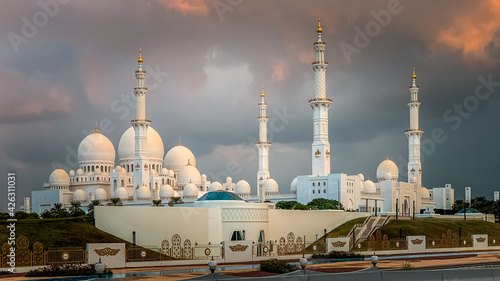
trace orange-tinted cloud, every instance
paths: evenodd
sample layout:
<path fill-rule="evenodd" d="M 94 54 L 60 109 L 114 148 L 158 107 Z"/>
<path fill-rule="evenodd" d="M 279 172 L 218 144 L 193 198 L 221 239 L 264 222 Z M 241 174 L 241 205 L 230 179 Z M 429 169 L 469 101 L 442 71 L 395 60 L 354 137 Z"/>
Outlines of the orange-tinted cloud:
<path fill-rule="evenodd" d="M 165 6 L 165 7 L 181 12 L 183 15 L 190 14 L 201 16 L 206 16 L 209 14 L 210 10 L 207 4 L 208 1 L 202 0 L 156 0 Z"/>
<path fill-rule="evenodd" d="M 477 1 L 471 2 L 474 6 L 465 14 L 458 15 L 454 18 L 450 27 L 444 30 L 439 33 L 437 42 L 462 51 L 463 56 L 472 56 L 476 58 L 485 58 L 486 47 L 492 43 L 500 43 L 495 37 L 495 33 L 500 29 L 500 1 L 496 0 L 490 0 L 483 2 Z"/>
<path fill-rule="evenodd" d="M 284 60 L 279 60 L 274 63 L 272 69 L 272 79 L 275 81 L 282 82 L 280 81 L 285 81 L 288 76 L 290 75 L 290 71 L 288 67 L 289 67 L 286 61 Z"/>

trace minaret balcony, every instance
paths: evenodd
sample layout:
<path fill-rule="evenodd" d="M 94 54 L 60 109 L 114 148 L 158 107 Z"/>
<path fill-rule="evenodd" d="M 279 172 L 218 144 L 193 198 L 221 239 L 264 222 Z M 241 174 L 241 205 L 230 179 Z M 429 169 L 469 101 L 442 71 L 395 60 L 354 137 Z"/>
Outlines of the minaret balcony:
<path fill-rule="evenodd" d="M 135 119 L 130 121 L 133 123 L 136 122 L 146 122 L 151 123 L 151 120 L 145 119 Z"/>
<path fill-rule="evenodd" d="M 308 103 L 319 103 L 324 102 L 331 103 L 333 102 L 332 99 L 326 98 L 314 98 L 309 100 L 308 99 Z"/>
<path fill-rule="evenodd" d="M 405 132 L 424 132 L 424 130 L 422 129 L 407 129 L 409 130 L 405 130 Z"/>
<path fill-rule="evenodd" d="M 315 61 L 310 64 L 314 65 L 321 64 L 328 65 L 328 62 L 324 61 Z"/>
<path fill-rule="evenodd" d="M 314 42 L 313 45 L 320 45 L 318 44 L 326 45 L 326 43 L 322 41 L 320 42 Z"/>

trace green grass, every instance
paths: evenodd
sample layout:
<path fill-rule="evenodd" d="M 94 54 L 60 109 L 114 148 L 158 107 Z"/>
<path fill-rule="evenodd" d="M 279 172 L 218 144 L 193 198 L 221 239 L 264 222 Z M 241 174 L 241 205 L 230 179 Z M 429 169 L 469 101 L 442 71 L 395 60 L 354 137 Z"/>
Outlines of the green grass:
<path fill-rule="evenodd" d="M 386 225 L 379 229 L 383 234 L 387 234 L 389 238 L 399 238 L 400 228 L 401 230 L 402 237 L 413 235 L 423 235 L 427 236 L 427 239 L 440 239 L 442 234 L 445 233 L 449 229 L 453 233 L 459 233 L 459 228 L 461 228 L 462 237 L 470 238 L 472 234 L 487 234 L 490 236 L 500 237 L 500 224 L 497 224 L 489 222 L 476 220 L 450 220 L 431 218 L 418 218 L 414 220 L 392 220 Z"/>
<path fill-rule="evenodd" d="M 29 239 L 31 248 L 32 244 L 36 242 L 41 242 L 45 249 L 53 247 L 84 247 L 88 243 L 122 243 L 131 244 L 117 237 L 98 229 L 89 222 L 92 218 L 85 217 L 53 219 L 42 219 L 38 220 L 34 219 L 18 220 L 16 223 L 16 237 L 23 235 Z M 7 228 L 8 222 L 4 221 L 0 221 L 0 245 L 8 241 L 9 230 Z"/>
<path fill-rule="evenodd" d="M 327 238 L 331 238 L 335 237 L 346 236 L 355 224 L 362 224 L 366 219 L 366 217 L 360 217 L 362 218 L 357 218 L 347 222 L 338 227 L 327 234 Z"/>

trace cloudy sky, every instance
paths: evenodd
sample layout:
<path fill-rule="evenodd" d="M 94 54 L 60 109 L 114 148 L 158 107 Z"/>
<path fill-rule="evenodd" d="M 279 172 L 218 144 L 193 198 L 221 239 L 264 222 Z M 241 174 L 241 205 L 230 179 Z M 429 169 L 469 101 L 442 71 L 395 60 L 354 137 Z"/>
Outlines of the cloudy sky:
<path fill-rule="evenodd" d="M 327 96 L 333 100 L 329 115 L 330 140 L 332 147 L 332 171 L 374 178 L 377 166 L 387 155 L 400 166 L 400 179 L 406 180 L 407 139 L 403 131 L 409 127 L 408 98 L 412 66 L 416 66 L 420 100 L 421 127 L 425 130 L 422 140 L 423 182 L 429 188 L 453 184 L 457 198 L 463 198 L 464 186 L 472 186 L 473 197 L 484 195 L 492 199 L 493 191 L 500 189 L 497 178 L 499 152 L 500 68 L 500 2 L 495 0 L 475 1 L 395 1 L 391 0 L 371 1 L 149 0 L 142 1 L 55 0 L 27 1 L 4 1 L 0 14 L 0 171 L 16 171 L 19 202 L 33 190 L 40 189 L 58 163 L 68 171 L 77 168 L 76 153 L 79 143 L 98 122 L 104 134 L 117 146 L 120 136 L 129 126 L 135 110 L 132 100 L 138 51 L 141 47 L 148 76 L 147 116 L 163 139 L 166 151 L 177 144 L 178 137 L 196 155 L 199 170 L 211 180 L 222 180 L 229 174 L 234 180 L 247 179 L 255 192 L 257 166 L 256 149 L 258 103 L 262 85 L 265 89 L 272 128 L 270 158 L 271 176 L 277 180 L 283 193 L 287 192 L 294 176 L 311 173 L 312 111 L 306 101 L 313 96 L 313 72 L 310 65 L 314 58 L 312 43 L 316 40 L 317 16 L 321 15 L 323 39 L 327 44 Z M 0 207 L 5 209 L 6 202 L 0 202 Z"/>

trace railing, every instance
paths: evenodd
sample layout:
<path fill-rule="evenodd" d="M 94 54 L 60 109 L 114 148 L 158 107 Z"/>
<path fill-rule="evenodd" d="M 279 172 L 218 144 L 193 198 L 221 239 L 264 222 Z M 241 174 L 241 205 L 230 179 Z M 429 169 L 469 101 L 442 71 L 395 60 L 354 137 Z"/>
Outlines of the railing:
<path fill-rule="evenodd" d="M 45 260 L 47 265 L 58 264 L 75 264 L 86 263 L 87 259 L 87 252 L 85 248 L 81 247 L 61 247 L 57 248 L 49 248 L 45 253 Z"/>

